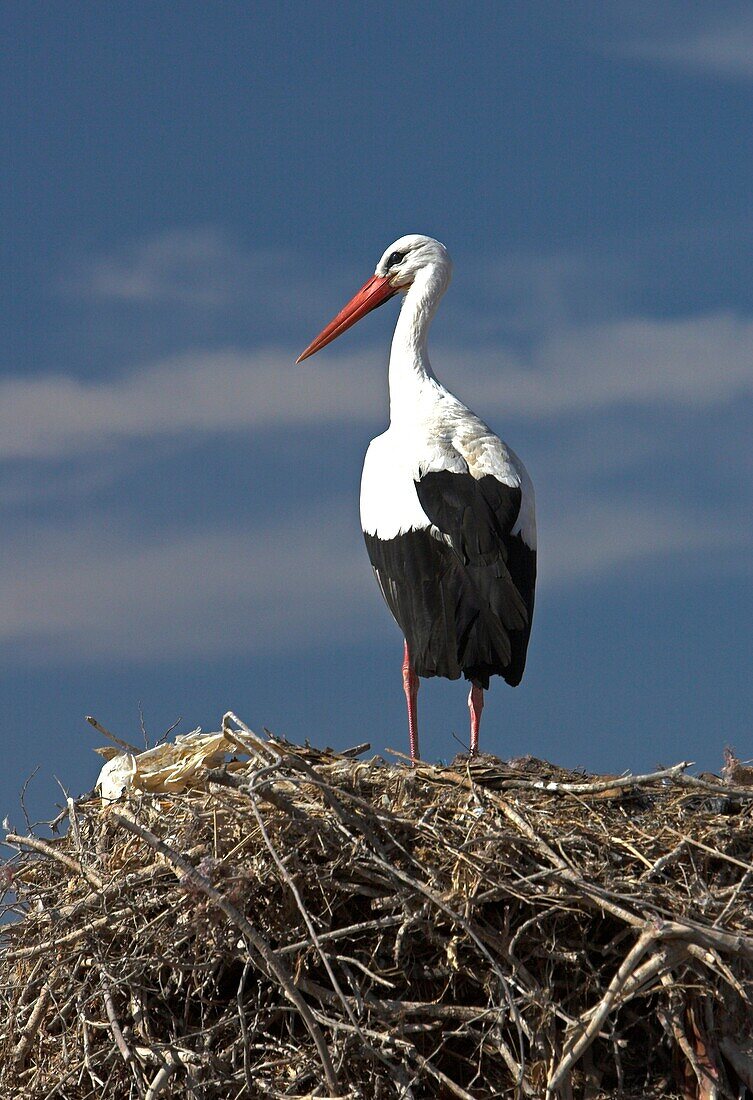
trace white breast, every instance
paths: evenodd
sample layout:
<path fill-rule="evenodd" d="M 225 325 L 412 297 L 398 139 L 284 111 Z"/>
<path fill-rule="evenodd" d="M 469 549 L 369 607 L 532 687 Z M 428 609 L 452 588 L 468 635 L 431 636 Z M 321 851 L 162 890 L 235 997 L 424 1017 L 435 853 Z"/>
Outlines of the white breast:
<path fill-rule="evenodd" d="M 412 458 L 399 444 L 394 432 L 389 430 L 371 442 L 365 458 L 361 483 L 360 507 L 362 528 L 364 532 L 386 540 L 411 530 L 419 530 L 430 526 L 430 522 L 420 505 L 414 483 L 415 473 Z"/>

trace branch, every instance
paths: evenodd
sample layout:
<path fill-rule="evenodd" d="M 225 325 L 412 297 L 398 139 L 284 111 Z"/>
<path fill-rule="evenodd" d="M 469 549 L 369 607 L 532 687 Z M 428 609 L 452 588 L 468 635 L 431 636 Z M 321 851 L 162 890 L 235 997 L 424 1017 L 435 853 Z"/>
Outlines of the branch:
<path fill-rule="evenodd" d="M 310 1010 L 283 961 L 273 950 L 243 914 L 223 895 L 187 860 L 154 834 L 136 821 L 126 810 L 113 812 L 112 816 L 121 826 L 137 836 L 165 858 L 193 887 L 200 890 L 225 913 L 229 920 L 239 928 L 266 965 L 267 969 L 278 981 L 288 999 L 297 1009 L 315 1044 L 330 1091 L 335 1095 L 341 1095 L 338 1080 L 326 1042 Z"/>
<path fill-rule="evenodd" d="M 56 860 L 81 877 L 85 879 L 94 890 L 101 891 L 103 887 L 102 880 L 93 872 L 84 867 L 76 860 L 58 851 L 55 846 L 30 835 L 24 836 L 8 833 L 4 841 L 9 844 L 22 845 Z"/>

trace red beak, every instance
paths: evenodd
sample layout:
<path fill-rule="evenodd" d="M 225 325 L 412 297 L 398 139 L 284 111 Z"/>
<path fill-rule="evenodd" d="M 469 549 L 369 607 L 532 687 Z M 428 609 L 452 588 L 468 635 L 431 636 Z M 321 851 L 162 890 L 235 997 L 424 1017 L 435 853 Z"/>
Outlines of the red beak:
<path fill-rule="evenodd" d="M 374 275 L 367 282 L 300 355 L 295 362 L 300 363 L 334 340 L 368 313 L 375 309 L 397 293 L 399 288 L 392 287 L 388 278 Z"/>

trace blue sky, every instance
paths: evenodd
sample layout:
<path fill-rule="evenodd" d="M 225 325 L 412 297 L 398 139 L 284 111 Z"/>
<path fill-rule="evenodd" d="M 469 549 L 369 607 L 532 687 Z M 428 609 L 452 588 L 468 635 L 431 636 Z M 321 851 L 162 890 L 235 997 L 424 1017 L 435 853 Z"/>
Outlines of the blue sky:
<path fill-rule="evenodd" d="M 457 273 L 431 334 L 434 370 L 523 456 L 538 488 L 541 581 L 527 676 L 515 692 L 495 680 L 484 715 L 481 746 L 506 757 L 526 753 L 595 770 L 641 769 L 686 758 L 717 769 L 725 742 L 750 757 L 751 479 L 750 415 L 753 402 L 752 172 L 753 10 L 747 3 L 561 4 L 511 0 L 503 4 L 9 3 L 0 12 L 3 219 L 0 393 L 0 705 L 6 761 L 0 781 L 0 807 L 18 821 L 18 789 L 38 765 L 28 798 L 33 813 L 47 813 L 60 780 L 75 793 L 92 785 L 98 764 L 87 712 L 130 741 L 140 741 L 139 707 L 152 738 L 182 715 L 182 728 L 216 728 L 224 709 L 299 741 L 406 749 L 400 637 L 378 595 L 361 541 L 356 499 L 367 441 L 386 426 L 386 358 L 396 306 L 389 304 L 301 369 L 294 357 L 370 273 L 386 244 L 406 232 L 428 232 L 448 244 Z M 468 734 L 463 684 L 427 681 L 419 696 L 422 748 L 427 758 L 450 758 Z"/>

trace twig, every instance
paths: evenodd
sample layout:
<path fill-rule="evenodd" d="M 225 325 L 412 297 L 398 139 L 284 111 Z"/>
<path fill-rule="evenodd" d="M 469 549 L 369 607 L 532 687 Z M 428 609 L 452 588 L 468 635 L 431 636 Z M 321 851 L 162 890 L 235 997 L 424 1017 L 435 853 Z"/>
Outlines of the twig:
<path fill-rule="evenodd" d="M 711 783 L 698 777 L 681 775 L 676 777 L 676 781 L 681 785 L 705 791 L 729 798 L 733 798 L 745 800 L 753 798 L 753 786 L 735 786 Z"/>
<path fill-rule="evenodd" d="M 422 894 L 462 928 L 488 961 L 499 980 L 522 1038 L 522 1028 L 519 1021 L 519 1013 L 509 992 L 509 978 L 504 974 L 499 965 L 468 920 L 455 911 L 446 901 L 427 885 L 417 880 L 389 861 L 373 834 L 365 833 L 373 848 L 372 860 L 388 875 Z M 293 754 L 288 757 L 290 765 L 307 775 L 310 780 L 317 785 L 328 803 L 345 822 L 349 820 L 361 832 L 364 826 L 353 819 L 329 786 L 321 780 L 313 768 Z M 524 1065 L 516 1059 L 509 1047 L 500 1037 L 499 1042 L 500 1050 L 519 1087 L 528 1093 L 529 1087 L 524 1075 Z"/>
<path fill-rule="evenodd" d="M 86 923 L 65 934 L 57 935 L 54 939 L 41 942 L 29 947 L 3 952 L 2 959 L 6 962 L 13 962 L 32 959 L 59 950 L 61 946 L 70 945 L 88 934 L 115 922 L 131 911 L 132 907 L 128 906 Z"/>
<path fill-rule="evenodd" d="M 371 746 L 370 742 L 364 742 L 349 748 L 347 748 L 338 753 L 339 756 L 346 758 L 355 758 L 370 750 Z"/>
<path fill-rule="evenodd" d="M 145 1100 L 156 1100 L 168 1083 L 170 1078 L 175 1073 L 175 1066 L 169 1065 L 165 1065 L 159 1069 L 149 1086 L 145 1095 Z"/>
<path fill-rule="evenodd" d="M 549 1076 L 547 1083 L 547 1099 L 553 1095 L 563 1079 L 595 1039 L 606 1017 L 611 1010 L 622 988 L 635 969 L 639 962 L 656 938 L 655 930 L 647 929 L 642 933 L 619 967 L 597 1007 L 590 1014 L 589 1023 L 579 1038 L 564 1055 Z"/>
<path fill-rule="evenodd" d="M 120 748 L 134 755 L 138 755 L 143 750 L 136 747 L 112 733 L 99 723 L 97 719 L 92 716 L 85 716 L 85 721 L 94 728 L 101 734 Z"/>
<path fill-rule="evenodd" d="M 101 978 L 102 991 L 105 1008 L 113 1038 L 125 1063 L 130 1065 L 134 1061 L 134 1057 L 124 1038 L 115 1009 L 111 991 L 103 972 Z"/>
<path fill-rule="evenodd" d="M 26 796 L 29 786 L 40 770 L 39 766 L 36 766 L 23 782 L 19 800 L 28 832 L 32 832 L 33 826 L 26 805 Z"/>
<path fill-rule="evenodd" d="M 17 1069 L 23 1064 L 30 1049 L 32 1043 L 46 1014 L 48 1005 L 54 988 L 60 976 L 60 968 L 55 968 L 50 975 L 49 979 L 43 984 L 37 998 L 36 1003 L 23 1032 L 12 1053 L 12 1059 Z"/>
<path fill-rule="evenodd" d="M 329 1088 L 335 1095 L 339 1095 L 339 1084 L 327 1045 L 318 1026 L 283 962 L 241 912 L 183 857 L 139 823 L 125 811 L 112 813 L 113 818 L 126 829 L 138 836 L 167 859 L 194 887 L 204 892 L 242 932 L 279 983 L 286 996 L 297 1009 L 316 1046 Z"/>
<path fill-rule="evenodd" d="M 101 891 L 103 886 L 102 880 L 92 871 L 84 867 L 76 860 L 57 850 L 55 846 L 33 836 L 22 836 L 8 832 L 5 839 L 5 843 L 25 846 L 59 862 L 71 871 L 85 879 L 94 890 Z"/>
<path fill-rule="evenodd" d="M 351 939 L 358 933 L 393 927 L 403 923 L 405 917 L 400 916 L 387 916 L 368 921 L 360 922 L 327 932 L 317 932 L 319 943 L 329 942 L 344 938 Z M 277 948 L 279 955 L 291 954 L 311 946 L 310 938 Z"/>
<path fill-rule="evenodd" d="M 667 852 L 656 860 L 640 877 L 641 882 L 647 881 L 657 875 L 663 872 L 665 868 L 683 853 L 687 846 L 687 842 L 684 837 L 671 851 Z"/>
<path fill-rule="evenodd" d="M 680 1093 L 684 1085 L 705 1098 L 740 1091 L 751 1052 L 741 1039 L 753 1022 L 753 822 L 749 802 L 734 799 L 729 816 L 708 812 L 706 788 L 689 788 L 670 768 L 644 776 L 590 777 L 532 761 L 517 772 L 495 762 L 411 769 L 256 735 L 228 711 L 223 728 L 238 757 L 179 794 L 155 791 L 103 810 L 99 798 L 68 805 L 70 827 L 59 841 L 14 843 L 0 880 L 16 892 L 3 911 L 16 919 L 0 927 L 0 1059 L 0 1095 L 164 1097 L 168 1094 L 237 1100 L 251 1092 L 274 1099 L 343 1093 L 417 1100 L 419 1096 L 542 1098 L 550 1081 L 549 1100 Z M 634 785 L 646 795 L 628 806 L 617 794 Z M 331 1089 L 324 1069 L 328 1055 L 339 1089 Z M 86 867 L 105 884 L 97 890 L 82 872 Z M 43 988 L 58 968 L 55 989 Z"/>
<path fill-rule="evenodd" d="M 523 789 L 540 790 L 552 793 L 564 793 L 585 795 L 605 792 L 614 789 L 627 789 L 644 785 L 657 781 L 676 778 L 689 767 L 691 767 L 693 762 L 688 761 L 679 763 L 669 768 L 636 776 L 630 775 L 602 780 L 577 783 L 543 780 L 526 780 L 504 779 L 499 782 L 500 789 Z"/>

